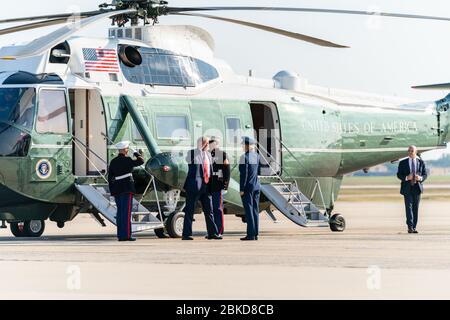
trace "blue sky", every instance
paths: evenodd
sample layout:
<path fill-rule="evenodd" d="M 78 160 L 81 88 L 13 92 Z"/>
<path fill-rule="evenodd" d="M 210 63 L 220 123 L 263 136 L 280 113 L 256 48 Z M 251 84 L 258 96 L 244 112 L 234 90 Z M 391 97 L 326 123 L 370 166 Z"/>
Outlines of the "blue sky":
<path fill-rule="evenodd" d="M 450 31 L 450 22 L 425 21 L 405 19 L 381 18 L 324 14 L 249 12 L 220 12 L 219 15 L 266 24 L 326 39 L 351 46 L 351 49 L 331 49 L 319 47 L 284 37 L 221 22 L 211 21 L 199 18 L 173 17 L 161 17 L 161 24 L 192 24 L 208 30 L 215 38 L 217 56 L 227 61 L 237 73 L 246 74 L 251 68 L 255 76 L 270 78 L 278 71 L 285 69 L 298 72 L 312 84 L 414 98 L 419 101 L 440 99 L 448 93 L 444 91 L 418 91 L 410 89 L 411 85 L 444 82 L 450 82 L 450 42 L 446 39 Z M 450 2 L 442 0 L 419 1 L 415 0 L 370 0 L 347 0 L 333 1 L 317 0 L 277 1 L 187 0 L 169 0 L 171 6 L 235 5 L 313 7 L 423 14 L 445 16 L 450 17 Z M 25 16 L 69 12 L 78 9 L 83 11 L 94 10 L 102 0 L 57 1 L 45 0 L 22 0 L 19 6 L 11 2 L 3 4 L 0 19 Z M 0 46 L 10 43 L 28 41 L 46 32 L 44 29 L 39 31 L 24 32 L 0 37 Z M 101 36 L 106 35 L 108 22 L 106 21 L 82 33 L 86 35 Z"/>

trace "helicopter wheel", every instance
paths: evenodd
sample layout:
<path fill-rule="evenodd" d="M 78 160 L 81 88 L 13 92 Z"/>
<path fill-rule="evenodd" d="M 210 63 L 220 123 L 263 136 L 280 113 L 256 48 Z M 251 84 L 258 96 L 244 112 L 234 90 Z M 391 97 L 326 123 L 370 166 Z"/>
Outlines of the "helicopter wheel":
<path fill-rule="evenodd" d="M 22 222 L 14 222 L 10 223 L 10 230 L 13 235 L 18 238 L 25 237 L 27 236 L 24 229 L 24 223 Z"/>
<path fill-rule="evenodd" d="M 177 211 L 170 214 L 166 222 L 166 227 L 168 234 L 171 238 L 181 238 L 183 233 L 183 228 L 185 213 L 183 212 L 177 212 Z"/>
<path fill-rule="evenodd" d="M 40 237 L 43 233 L 45 229 L 45 221 L 43 220 L 31 220 L 29 221 L 25 221 L 23 225 L 23 233 L 24 231 L 26 237 L 36 238 Z"/>
<path fill-rule="evenodd" d="M 344 218 L 342 215 L 338 214 L 334 214 L 330 219 L 329 221 L 330 229 L 334 232 L 342 232 L 344 231 L 346 227 L 346 223 Z"/>

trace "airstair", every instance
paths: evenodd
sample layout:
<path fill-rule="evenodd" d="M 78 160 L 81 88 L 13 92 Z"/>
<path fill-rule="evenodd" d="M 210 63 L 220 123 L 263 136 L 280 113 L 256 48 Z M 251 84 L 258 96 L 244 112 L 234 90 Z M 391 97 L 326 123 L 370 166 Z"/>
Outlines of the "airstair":
<path fill-rule="evenodd" d="M 86 158 L 96 169 L 100 175 L 94 179 L 91 177 L 78 177 L 75 186 L 79 193 L 80 197 L 80 211 L 89 213 L 104 226 L 106 225 L 100 215 L 107 219 L 112 224 L 117 225 L 116 219 L 117 213 L 117 206 L 114 198 L 110 193 L 107 179 L 89 158 L 86 155 Z M 140 232 L 164 228 L 160 206 L 156 191 L 156 181 L 154 177 L 149 174 L 150 180 L 144 193 L 140 201 L 133 198 L 131 213 L 132 233 Z M 142 205 L 142 201 L 152 186 L 156 194 L 158 208 L 158 212 L 150 212 L 147 208 Z M 76 147 L 80 148 L 79 144 L 85 148 L 89 148 L 76 138 L 72 137 Z M 91 151 L 97 157 L 104 162 L 99 156 Z M 103 183 L 98 182 L 99 178 Z"/>
<path fill-rule="evenodd" d="M 75 186 L 82 196 L 84 200 L 94 208 L 97 212 L 111 223 L 116 225 L 117 206 L 114 197 L 110 195 L 108 185 L 104 184 L 75 184 Z M 158 212 L 153 213 L 148 210 L 141 204 L 137 200 L 133 198 L 132 210 L 132 231 L 133 233 L 157 229 L 164 228 L 163 224 L 158 217 Z"/>
<path fill-rule="evenodd" d="M 284 177 L 278 172 L 274 166 L 274 162 L 277 168 L 281 168 L 281 164 L 277 163 L 275 159 L 258 143 L 258 149 L 262 150 L 272 159 L 268 159 L 262 156 L 262 161 L 266 163 L 272 170 L 274 174 L 271 178 L 276 181 L 269 183 L 263 183 L 261 186 L 261 192 L 272 204 L 272 205 L 291 221 L 303 227 L 329 227 L 329 219 L 326 213 L 326 208 L 319 180 L 311 175 L 314 180 L 314 187 L 311 193 L 311 198 L 306 197 L 301 191 L 296 180 L 284 168 Z M 322 209 L 312 202 L 317 192 L 322 202 Z M 285 148 L 298 163 L 301 164 L 284 144 L 281 140 L 279 140 L 281 145 Z"/>

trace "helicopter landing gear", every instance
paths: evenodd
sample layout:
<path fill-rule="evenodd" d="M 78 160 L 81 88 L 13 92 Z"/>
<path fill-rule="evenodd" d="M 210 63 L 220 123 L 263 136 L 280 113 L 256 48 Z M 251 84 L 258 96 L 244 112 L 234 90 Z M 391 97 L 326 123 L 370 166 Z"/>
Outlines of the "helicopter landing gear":
<path fill-rule="evenodd" d="M 6 229 L 7 228 L 6 223 L 6 221 L 4 220 L 2 220 L 2 226 L 1 224 L 0 229 Z"/>
<path fill-rule="evenodd" d="M 24 225 L 24 229 L 28 237 L 32 237 L 35 238 L 40 237 L 43 233 L 45 229 L 45 221 L 43 220 L 33 220 L 29 221 L 25 221 Z"/>
<path fill-rule="evenodd" d="M 43 233 L 45 229 L 45 221 L 43 220 L 30 220 L 32 221 L 18 222 L 14 222 L 10 224 L 10 228 L 12 233 L 15 237 L 29 237 L 36 238 L 40 237 Z"/>
<path fill-rule="evenodd" d="M 163 228 L 153 230 L 158 238 L 181 238 L 183 233 L 184 217 L 185 216 L 184 212 L 178 211 L 174 211 L 165 219 L 164 223 L 165 227 Z"/>
<path fill-rule="evenodd" d="M 24 223 L 22 222 L 12 222 L 14 223 L 10 223 L 10 229 L 12 234 L 16 237 L 26 237 L 24 230 Z"/>
<path fill-rule="evenodd" d="M 166 221 L 166 228 L 168 233 L 171 238 L 181 238 L 183 233 L 183 229 L 185 213 L 184 212 L 180 212 L 174 211 L 176 212 L 171 213 Z"/>
<path fill-rule="evenodd" d="M 344 231 L 346 227 L 346 223 L 344 218 L 342 215 L 338 214 L 334 214 L 330 219 L 329 221 L 330 229 L 334 232 L 342 232 Z"/>

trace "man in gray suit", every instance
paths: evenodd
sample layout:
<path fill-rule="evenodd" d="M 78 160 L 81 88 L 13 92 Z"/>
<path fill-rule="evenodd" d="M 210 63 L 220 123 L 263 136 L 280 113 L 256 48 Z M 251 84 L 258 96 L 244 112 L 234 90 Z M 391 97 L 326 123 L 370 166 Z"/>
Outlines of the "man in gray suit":
<path fill-rule="evenodd" d="M 406 221 L 408 228 L 408 233 L 413 233 L 417 234 L 418 232 L 416 228 L 418 220 L 418 213 L 421 195 L 423 192 L 423 183 L 427 178 L 427 172 L 424 161 L 417 156 L 417 147 L 411 145 L 408 149 L 408 158 L 400 162 L 399 164 L 397 176 L 401 181 L 401 188 L 400 192 L 404 197 L 406 213 Z"/>

